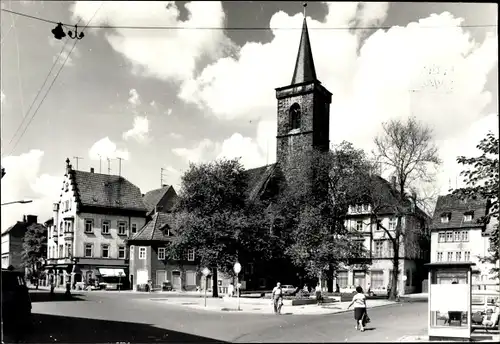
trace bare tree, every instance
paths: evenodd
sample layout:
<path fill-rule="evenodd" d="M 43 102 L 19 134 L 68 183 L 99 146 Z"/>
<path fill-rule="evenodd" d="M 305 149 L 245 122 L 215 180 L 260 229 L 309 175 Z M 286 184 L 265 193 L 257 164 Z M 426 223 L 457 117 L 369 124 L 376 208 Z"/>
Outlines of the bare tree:
<path fill-rule="evenodd" d="M 441 162 L 438 156 L 438 150 L 433 140 L 433 133 L 431 128 L 411 117 L 407 120 L 393 120 L 383 123 L 383 132 L 374 139 L 375 147 L 374 153 L 376 158 L 384 167 L 388 168 L 395 178 L 393 187 L 396 189 L 388 200 L 382 199 L 377 206 L 372 208 L 373 216 L 377 217 L 377 208 L 390 207 L 397 220 L 396 227 L 393 231 L 383 227 L 377 220 L 377 224 L 383 228 L 392 243 L 393 251 L 393 266 L 390 299 L 395 299 L 398 294 L 397 288 L 398 282 L 401 244 L 409 242 L 410 238 L 403 238 L 405 231 L 402 225 L 402 219 L 416 210 L 417 197 L 415 192 L 417 183 L 428 183 L 433 181 L 436 174 L 432 172 Z"/>

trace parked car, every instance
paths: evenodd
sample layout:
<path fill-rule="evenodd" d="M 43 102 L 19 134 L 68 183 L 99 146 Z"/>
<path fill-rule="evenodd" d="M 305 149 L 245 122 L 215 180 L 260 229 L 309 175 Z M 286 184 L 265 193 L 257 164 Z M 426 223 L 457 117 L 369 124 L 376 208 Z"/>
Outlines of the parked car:
<path fill-rule="evenodd" d="M 22 328 L 23 326 L 29 326 L 31 323 L 31 314 L 32 306 L 28 287 L 27 287 L 22 273 L 21 272 L 8 269 L 2 269 L 1 275 L 2 281 L 2 295 L 1 300 L 2 316 L 5 328 Z"/>
<path fill-rule="evenodd" d="M 296 288 L 292 285 L 282 285 L 283 296 L 284 295 L 288 296 L 290 295 L 294 295 L 296 291 Z"/>

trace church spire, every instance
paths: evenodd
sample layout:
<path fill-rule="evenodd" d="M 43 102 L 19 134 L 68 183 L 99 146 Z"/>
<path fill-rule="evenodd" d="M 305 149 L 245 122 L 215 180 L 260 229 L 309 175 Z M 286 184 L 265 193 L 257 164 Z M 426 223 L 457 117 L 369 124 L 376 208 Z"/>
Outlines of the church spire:
<path fill-rule="evenodd" d="M 312 52 L 309 37 L 306 19 L 304 15 L 304 17 L 301 38 L 292 81 L 292 85 L 301 83 L 306 82 L 317 81 L 316 75 Z"/>

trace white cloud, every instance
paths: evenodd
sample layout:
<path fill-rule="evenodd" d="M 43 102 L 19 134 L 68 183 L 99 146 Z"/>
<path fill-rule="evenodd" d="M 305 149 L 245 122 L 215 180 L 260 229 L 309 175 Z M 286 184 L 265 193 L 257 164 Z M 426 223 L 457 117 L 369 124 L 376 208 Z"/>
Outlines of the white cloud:
<path fill-rule="evenodd" d="M 43 222 L 49 219 L 52 214 L 52 203 L 58 199 L 62 184 L 63 178 L 61 172 L 61 176 L 52 176 L 47 174 L 39 175 L 40 167 L 45 152 L 38 150 L 32 150 L 27 153 L 16 156 L 8 156 L 2 159 L 2 166 L 6 169 L 6 174 L 2 179 L 1 195 L 2 203 L 21 200 L 33 200 L 33 203 L 23 204 L 13 204 L 2 206 L 1 213 L 1 220 L 2 232 L 22 219 L 23 215 L 33 214 L 38 216 L 38 221 Z"/>
<path fill-rule="evenodd" d="M 386 18 L 388 3 L 328 3 L 328 13 L 323 23 L 308 18 L 309 32 L 318 78 L 333 94 L 330 110 L 330 137 L 332 144 L 347 140 L 368 151 L 373 148 L 373 139 L 380 131 L 382 122 L 394 118 L 406 118 L 412 114 L 433 128 L 442 151 L 446 152 L 445 141 L 464 131 L 484 116 L 484 110 L 492 96 L 485 88 L 487 76 L 497 63 L 498 44 L 496 34 L 490 34 L 481 42 L 472 41 L 469 33 L 459 26 L 464 19 L 455 18 L 449 13 L 434 14 L 404 27 L 394 27 L 388 30 L 379 30 L 366 39 L 361 47 L 361 38 L 367 35 L 360 30 L 313 30 L 317 28 L 378 25 Z M 264 121 L 276 124 L 276 102 L 274 88 L 288 85 L 291 81 L 300 35 L 298 30 L 273 30 L 274 40 L 265 44 L 250 42 L 241 47 L 236 57 L 225 57 L 207 66 L 197 77 L 183 83 L 179 97 L 222 119 L 232 120 L 236 119 L 247 120 L 260 116 Z M 247 154 L 249 160 L 257 160 L 257 147 L 263 147 L 263 140 L 274 139 L 276 130 L 265 137 L 257 137 L 250 141 L 235 133 L 222 144 L 228 156 L 238 154 L 236 147 L 247 147 L 240 154 Z M 279 11 L 270 20 L 270 28 L 302 27 L 302 14 L 291 16 Z M 238 80 L 238 92 L 234 92 L 234 80 Z M 477 144 L 475 140 L 465 143 L 473 147 Z"/>
<path fill-rule="evenodd" d="M 158 107 L 157 106 L 156 102 L 154 100 L 150 102 L 150 106 L 154 108 Z"/>
<path fill-rule="evenodd" d="M 136 89 L 131 89 L 129 92 L 129 96 L 128 102 L 134 106 L 134 107 L 140 105 L 141 103 L 140 97 Z"/>
<path fill-rule="evenodd" d="M 187 162 L 197 163 L 207 161 L 216 156 L 220 151 L 220 143 L 215 143 L 208 139 L 203 139 L 200 143 L 196 145 L 192 148 L 176 148 L 172 149 L 173 153 L 185 159 L 186 163 Z"/>
<path fill-rule="evenodd" d="M 4 92 L 3 91 L 2 89 L 0 92 L 1 92 L 0 95 L 0 104 L 4 104 L 3 103 L 6 97 Z"/>
<path fill-rule="evenodd" d="M 172 133 L 169 134 L 169 136 L 175 139 L 179 139 L 183 137 L 181 134 L 172 132 Z"/>
<path fill-rule="evenodd" d="M 105 36 L 113 49 L 122 54 L 132 62 L 133 67 L 132 71 L 143 75 L 178 81 L 186 80 L 192 76 L 198 62 L 205 58 L 213 59 L 218 57 L 231 46 L 231 42 L 225 35 L 223 30 L 200 30 L 196 29 L 170 30 L 136 30 L 116 29 Z M 184 5 L 188 13 L 186 21 L 179 20 L 179 9 L 173 1 L 161 2 L 145 1 L 141 2 L 123 1 L 106 2 L 97 13 L 92 21 L 95 26 L 99 24 L 145 26 L 165 26 L 194 28 L 199 27 L 223 27 L 225 18 L 221 2 L 189 2 Z M 73 19 L 83 18 L 84 24 L 93 16 L 101 2 L 79 1 L 74 3 L 70 9 L 73 15 Z"/>
<path fill-rule="evenodd" d="M 171 115 L 173 110 L 170 108 L 166 111 L 167 116 L 170 116 Z"/>
<path fill-rule="evenodd" d="M 149 119 L 145 116 L 136 116 L 134 119 L 134 123 L 133 128 L 123 133 L 123 140 L 127 140 L 131 138 L 139 142 L 144 142 L 147 140 L 149 131 Z"/>
<path fill-rule="evenodd" d="M 125 160 L 129 160 L 130 156 L 128 150 L 123 150 L 117 149 L 117 145 L 108 138 L 110 137 L 106 137 L 98 141 L 93 144 L 89 151 L 89 156 L 91 160 L 104 160 L 107 158 L 114 159 L 119 157 Z"/>
<path fill-rule="evenodd" d="M 174 186 L 174 187 L 177 193 L 180 189 L 182 173 L 180 170 L 176 169 L 171 166 L 168 166 L 163 169 L 164 179 L 164 183 L 167 184 Z"/>

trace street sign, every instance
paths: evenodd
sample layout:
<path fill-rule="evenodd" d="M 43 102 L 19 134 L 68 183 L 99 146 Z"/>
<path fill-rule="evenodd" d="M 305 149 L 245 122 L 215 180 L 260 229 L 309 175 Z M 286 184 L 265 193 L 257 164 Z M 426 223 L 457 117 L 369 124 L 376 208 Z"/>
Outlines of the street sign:
<path fill-rule="evenodd" d="M 202 270 L 202 273 L 205 277 L 209 275 L 210 274 L 210 270 L 206 267 Z"/>
<path fill-rule="evenodd" d="M 238 274 L 240 273 L 241 269 L 241 264 L 238 262 L 235 263 L 233 268 L 235 273 Z"/>

